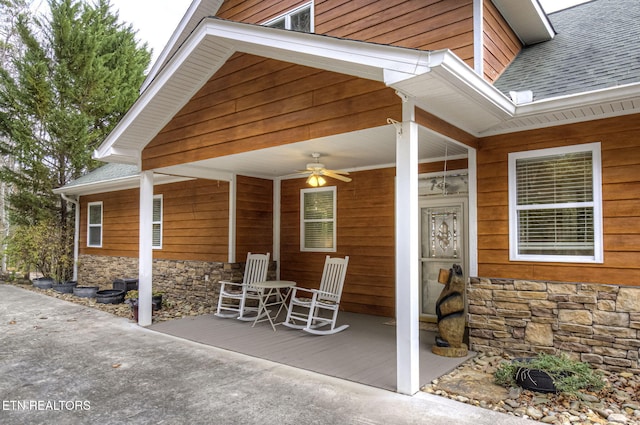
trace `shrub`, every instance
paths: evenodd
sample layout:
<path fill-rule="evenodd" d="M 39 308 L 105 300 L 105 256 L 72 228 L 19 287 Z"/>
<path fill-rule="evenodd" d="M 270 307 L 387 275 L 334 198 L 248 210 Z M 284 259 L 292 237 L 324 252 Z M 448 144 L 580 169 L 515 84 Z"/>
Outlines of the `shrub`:
<path fill-rule="evenodd" d="M 559 355 L 552 355 L 541 353 L 534 358 L 521 360 L 517 359 L 510 362 L 503 362 L 495 373 L 494 378 L 496 384 L 508 387 L 512 387 L 517 385 L 515 379 L 517 373 L 522 369 L 535 369 L 540 370 L 546 373 L 552 378 L 554 385 L 559 392 L 575 395 L 578 391 L 583 390 L 599 391 L 605 386 L 605 382 L 600 371 L 595 370 L 587 363 L 573 360 L 563 353 Z"/>

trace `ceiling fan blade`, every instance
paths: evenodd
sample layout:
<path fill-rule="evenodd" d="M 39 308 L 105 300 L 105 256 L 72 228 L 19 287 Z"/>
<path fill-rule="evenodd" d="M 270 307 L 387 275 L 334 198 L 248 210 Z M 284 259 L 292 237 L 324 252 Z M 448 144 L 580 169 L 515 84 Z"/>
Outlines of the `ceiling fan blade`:
<path fill-rule="evenodd" d="M 295 173 L 312 173 L 312 171 L 307 169 L 308 170 L 294 170 Z"/>
<path fill-rule="evenodd" d="M 351 182 L 352 180 L 351 178 L 338 174 L 332 170 L 323 170 L 323 175 L 339 180 L 346 182 Z"/>
<path fill-rule="evenodd" d="M 324 172 L 328 172 L 336 174 L 349 175 L 349 172 L 340 170 L 337 170 L 323 169 Z"/>

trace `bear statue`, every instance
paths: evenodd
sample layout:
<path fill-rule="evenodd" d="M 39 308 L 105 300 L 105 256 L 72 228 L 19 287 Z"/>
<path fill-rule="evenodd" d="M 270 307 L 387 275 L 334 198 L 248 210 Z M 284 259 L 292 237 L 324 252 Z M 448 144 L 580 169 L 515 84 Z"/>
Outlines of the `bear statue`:
<path fill-rule="evenodd" d="M 440 273 L 439 282 L 445 284 L 443 289 L 436 302 L 436 311 L 439 335 L 436 336 L 436 343 L 432 348 L 432 352 L 435 354 L 448 357 L 465 357 L 468 353 L 468 347 L 463 341 L 465 330 L 465 309 L 464 300 L 465 284 L 462 269 L 460 265 L 454 264 L 448 272 L 443 269 Z"/>

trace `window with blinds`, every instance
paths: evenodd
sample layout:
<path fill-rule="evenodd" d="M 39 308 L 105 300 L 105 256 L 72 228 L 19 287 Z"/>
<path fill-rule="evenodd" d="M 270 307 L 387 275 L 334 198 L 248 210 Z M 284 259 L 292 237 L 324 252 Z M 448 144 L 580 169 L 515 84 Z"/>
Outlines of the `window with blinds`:
<path fill-rule="evenodd" d="M 307 4 L 292 10 L 272 20 L 265 22 L 264 25 L 269 27 L 283 29 L 305 32 L 312 32 L 313 28 L 312 19 L 312 3 Z"/>
<path fill-rule="evenodd" d="M 301 189 L 301 251 L 332 252 L 336 252 L 336 187 L 322 187 L 324 188 Z"/>
<path fill-rule="evenodd" d="M 163 206 L 163 200 L 162 195 L 155 195 L 153 201 L 153 207 L 152 230 L 152 248 L 158 249 L 162 249 L 162 228 Z"/>
<path fill-rule="evenodd" d="M 509 154 L 510 190 L 510 212 L 511 260 L 562 261 L 590 262 L 601 261 L 602 255 L 600 159 L 600 145 L 592 144 Z"/>
<path fill-rule="evenodd" d="M 87 224 L 88 222 L 87 245 L 89 247 L 102 247 L 102 243 L 103 203 L 101 202 L 92 202 L 88 203 L 88 217 Z"/>

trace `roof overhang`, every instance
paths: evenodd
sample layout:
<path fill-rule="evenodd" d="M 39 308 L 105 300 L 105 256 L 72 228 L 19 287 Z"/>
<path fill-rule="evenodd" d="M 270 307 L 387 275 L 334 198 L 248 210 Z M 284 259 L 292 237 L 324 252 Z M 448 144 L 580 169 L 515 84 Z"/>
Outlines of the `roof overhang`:
<path fill-rule="evenodd" d="M 522 1 L 504 0 L 492 0 L 494 4 L 524 45 L 531 45 L 550 40 L 555 36 L 555 32 L 546 14 L 537 0 L 526 0 Z"/>
<path fill-rule="evenodd" d="M 478 75 L 460 59 L 449 50 L 425 51 L 283 30 L 207 17 L 194 30 L 153 80 L 128 112 L 95 152 L 94 157 L 103 161 L 139 164 L 141 151 L 193 96 L 226 62 L 234 53 L 241 52 L 382 82 L 403 96 L 412 99 L 417 106 L 470 134 L 478 137 L 640 112 L 640 93 L 635 85 L 518 105 Z"/>

